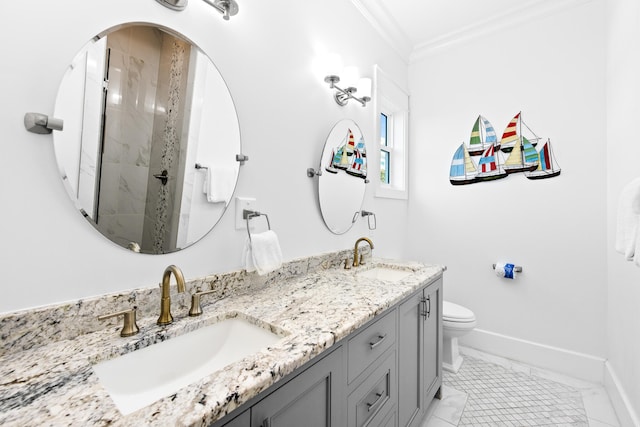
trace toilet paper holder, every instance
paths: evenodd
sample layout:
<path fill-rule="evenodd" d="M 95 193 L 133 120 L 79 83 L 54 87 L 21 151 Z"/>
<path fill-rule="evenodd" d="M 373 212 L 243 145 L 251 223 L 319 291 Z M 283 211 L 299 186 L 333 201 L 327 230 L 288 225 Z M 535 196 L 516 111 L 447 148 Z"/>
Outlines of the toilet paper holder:
<path fill-rule="evenodd" d="M 523 269 L 522 270 L 522 266 L 516 266 L 518 265 L 514 266 L 514 271 L 518 273 L 521 273 Z M 493 265 L 492 263 L 492 267 L 495 271 L 496 266 L 495 262 Z"/>

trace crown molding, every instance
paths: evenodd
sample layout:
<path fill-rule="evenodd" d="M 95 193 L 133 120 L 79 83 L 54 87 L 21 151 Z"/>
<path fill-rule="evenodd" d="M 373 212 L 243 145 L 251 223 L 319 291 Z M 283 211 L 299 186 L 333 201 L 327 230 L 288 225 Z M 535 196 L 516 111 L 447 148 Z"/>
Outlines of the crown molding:
<path fill-rule="evenodd" d="M 470 25 L 421 43 L 415 46 L 410 55 L 409 63 L 413 63 L 424 58 L 435 52 L 447 47 L 511 28 L 515 27 L 524 23 L 539 19 L 588 3 L 594 0 L 557 0 L 551 1 L 532 0 L 519 7 L 509 10 L 504 13 L 487 18 Z"/>
<path fill-rule="evenodd" d="M 390 45 L 401 57 L 408 65 L 413 48 L 411 43 L 396 21 L 392 17 L 380 2 L 369 0 L 350 0 L 357 9 L 371 25 Z"/>

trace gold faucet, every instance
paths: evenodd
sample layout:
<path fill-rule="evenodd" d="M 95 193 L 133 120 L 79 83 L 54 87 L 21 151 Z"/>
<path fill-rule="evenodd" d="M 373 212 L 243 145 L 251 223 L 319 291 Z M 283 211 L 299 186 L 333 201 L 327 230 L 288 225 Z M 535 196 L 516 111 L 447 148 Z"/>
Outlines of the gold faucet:
<path fill-rule="evenodd" d="M 175 275 L 178 291 L 179 292 L 185 292 L 185 284 L 182 271 L 176 265 L 170 265 L 165 269 L 162 280 L 162 290 L 160 310 L 160 316 L 157 321 L 157 325 L 167 325 L 173 323 L 173 318 L 170 311 L 171 306 L 170 289 L 170 281 L 171 273 Z"/>
<path fill-rule="evenodd" d="M 374 247 L 373 243 L 369 238 L 365 237 L 360 237 L 356 242 L 354 248 L 354 258 L 352 266 L 357 267 L 361 264 L 360 263 L 358 251 L 358 246 L 361 241 L 366 241 L 369 245 L 372 250 Z"/>

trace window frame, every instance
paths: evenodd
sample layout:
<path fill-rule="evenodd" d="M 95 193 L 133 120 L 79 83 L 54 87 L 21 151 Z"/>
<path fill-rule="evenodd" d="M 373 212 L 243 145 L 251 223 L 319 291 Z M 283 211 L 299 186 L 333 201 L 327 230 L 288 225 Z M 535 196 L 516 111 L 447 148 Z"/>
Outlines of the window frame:
<path fill-rule="evenodd" d="M 375 197 L 408 200 L 408 193 L 409 109 L 409 94 L 402 88 L 386 73 L 377 64 L 374 71 L 375 80 L 375 105 L 374 112 L 375 116 L 376 154 L 377 159 L 376 164 L 377 172 L 375 180 Z M 381 183 L 381 159 L 383 151 L 389 153 L 388 171 L 390 184 Z M 383 146 L 381 142 L 381 113 L 387 117 L 387 145 Z"/>

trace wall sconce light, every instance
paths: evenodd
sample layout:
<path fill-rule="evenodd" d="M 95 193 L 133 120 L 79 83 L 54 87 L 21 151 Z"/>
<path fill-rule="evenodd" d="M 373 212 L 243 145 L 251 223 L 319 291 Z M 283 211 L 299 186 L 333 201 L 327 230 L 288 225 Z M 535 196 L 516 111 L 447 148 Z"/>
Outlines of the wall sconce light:
<path fill-rule="evenodd" d="M 185 9 L 188 3 L 188 0 L 156 0 L 157 2 L 170 9 L 178 11 L 181 11 Z"/>
<path fill-rule="evenodd" d="M 350 99 L 357 101 L 364 107 L 371 99 L 371 85 L 372 83 L 370 78 L 359 78 L 357 68 L 353 66 L 348 66 L 342 69 L 340 57 L 335 54 L 329 54 L 325 60 L 326 74 L 324 81 L 329 84 L 331 89 L 335 89 L 334 100 L 341 106 L 345 106 Z M 342 87 L 336 85 L 342 81 Z M 338 76 L 342 73 L 342 79 Z M 357 93 L 359 97 L 354 95 Z"/>
<path fill-rule="evenodd" d="M 230 16 L 235 16 L 238 12 L 239 8 L 235 0 L 203 0 L 208 4 L 223 14 L 223 20 L 229 20 Z M 184 10 L 187 6 L 189 0 L 155 0 L 166 7 L 176 11 L 180 11 Z"/>
<path fill-rule="evenodd" d="M 223 14 L 223 20 L 229 20 L 230 16 L 234 16 L 238 13 L 239 9 L 238 5 L 235 0 L 203 0 L 208 4 L 213 7 L 221 13 Z"/>

